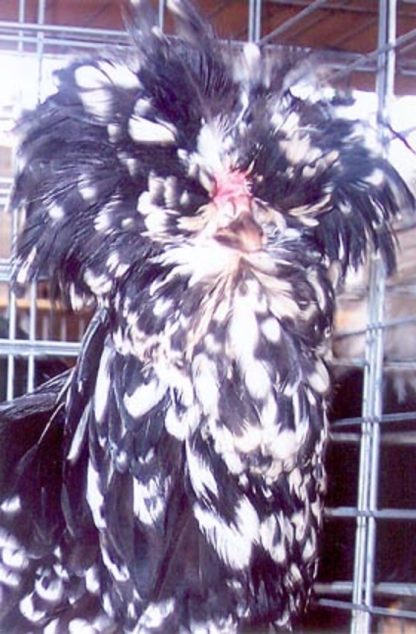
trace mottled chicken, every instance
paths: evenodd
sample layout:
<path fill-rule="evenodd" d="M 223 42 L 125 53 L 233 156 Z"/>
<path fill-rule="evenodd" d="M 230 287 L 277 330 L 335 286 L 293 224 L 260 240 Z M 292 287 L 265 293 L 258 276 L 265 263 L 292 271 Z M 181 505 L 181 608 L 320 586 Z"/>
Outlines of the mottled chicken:
<path fill-rule="evenodd" d="M 330 382 L 323 358 L 331 335 L 336 285 L 348 267 L 362 263 L 369 245 L 380 252 L 389 270 L 394 267 L 394 244 L 390 222 L 411 197 L 396 171 L 384 160 L 369 126 L 348 116 L 346 104 L 312 80 L 305 90 L 305 66 L 291 54 L 276 56 L 252 43 L 240 47 L 222 44 L 187 0 L 167 1 L 177 25 L 177 35 L 169 38 L 158 31 L 149 2 L 136 2 L 130 13 L 132 40 L 131 49 L 76 61 L 57 73 L 57 92 L 23 119 L 12 205 L 25 211 L 25 223 L 17 245 L 14 279 L 17 288 L 47 273 L 75 309 L 93 301 L 96 307 L 75 370 L 0 408 L 0 624 L 5 632 L 229 633 L 257 628 L 293 629 L 308 604 L 316 572 L 325 480 L 326 402 Z"/>

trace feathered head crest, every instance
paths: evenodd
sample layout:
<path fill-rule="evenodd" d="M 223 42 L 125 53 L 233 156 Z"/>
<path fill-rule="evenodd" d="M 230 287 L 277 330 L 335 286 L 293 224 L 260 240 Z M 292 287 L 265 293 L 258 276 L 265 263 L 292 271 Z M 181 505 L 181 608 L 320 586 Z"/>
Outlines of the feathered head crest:
<path fill-rule="evenodd" d="M 339 261 L 343 269 L 363 262 L 369 241 L 382 255 L 389 271 L 394 268 L 394 246 L 390 224 L 402 206 L 411 203 L 409 191 L 394 169 L 384 159 L 367 124 L 345 117 L 345 109 L 315 89 L 307 98 L 298 97 L 291 81 L 295 75 L 281 54 L 276 60 L 266 51 L 252 43 L 240 46 L 222 45 L 188 0 L 170 0 L 167 5 L 176 20 L 178 37 L 167 37 L 157 28 L 150 1 L 139 0 L 128 10 L 133 42 L 127 54 L 104 55 L 77 61 L 57 73 L 57 92 L 21 121 L 22 141 L 19 152 L 20 167 L 11 204 L 24 208 L 28 219 L 18 243 L 14 280 L 22 285 L 43 273 L 58 277 L 64 290 L 72 295 L 105 296 L 145 258 L 169 248 L 173 243 L 190 243 L 207 228 L 207 208 L 223 185 L 222 175 L 241 173 L 251 200 L 270 212 L 259 220 L 265 239 L 264 248 L 272 252 L 296 233 L 300 250 L 313 250 L 323 262 Z"/>

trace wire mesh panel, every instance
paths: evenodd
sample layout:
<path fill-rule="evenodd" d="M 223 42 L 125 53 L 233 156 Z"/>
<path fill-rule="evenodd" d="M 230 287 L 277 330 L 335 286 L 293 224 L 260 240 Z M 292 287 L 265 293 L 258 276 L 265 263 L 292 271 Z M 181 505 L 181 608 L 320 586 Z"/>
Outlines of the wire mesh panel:
<path fill-rule="evenodd" d="M 415 230 L 408 222 L 397 230 L 401 249 L 398 274 L 388 281 L 378 259 L 350 282 L 340 302 L 334 348 L 334 393 L 330 405 L 332 441 L 328 453 L 329 486 L 321 564 L 314 603 L 307 626 L 318 631 L 348 631 L 359 634 L 410 624 L 416 632 L 416 458 L 416 382 L 415 378 L 416 360 L 416 285 Z M 16 297 L 10 286 L 13 241 L 22 221 L 17 212 L 8 213 L 6 207 L 12 180 L 14 157 L 9 129 L 20 110 L 33 106 L 53 89 L 53 71 L 75 55 L 85 55 L 95 48 L 127 44 L 118 3 L 90 0 L 83 3 L 39 0 L 6 0 L 0 7 L 0 151 L 0 400 L 25 392 L 74 362 L 90 313 L 72 314 L 52 295 L 45 280 L 31 286 L 23 297 Z M 377 92 L 379 129 L 389 135 L 385 140 L 386 152 L 390 151 L 394 88 L 403 94 L 416 92 L 416 60 L 412 57 L 416 36 L 416 6 L 414 2 L 319 0 L 242 0 L 209 2 L 198 2 L 224 39 L 260 41 L 271 46 L 297 46 L 305 50 L 305 55 L 328 61 L 327 75 L 341 88 L 363 88 Z M 173 28 L 162 0 L 156 3 L 160 25 L 168 32 Z M 412 123 L 401 122 L 407 138 L 411 140 Z M 398 156 L 400 160 L 405 146 L 401 143 Z"/>

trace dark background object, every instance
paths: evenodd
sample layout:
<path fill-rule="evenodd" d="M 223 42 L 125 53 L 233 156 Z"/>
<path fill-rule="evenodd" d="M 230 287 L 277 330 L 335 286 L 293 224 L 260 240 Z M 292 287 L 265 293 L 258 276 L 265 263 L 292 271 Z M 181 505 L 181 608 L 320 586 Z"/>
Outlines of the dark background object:
<path fill-rule="evenodd" d="M 398 396 L 394 373 L 386 373 L 383 382 L 383 411 L 387 419 L 382 425 L 380 452 L 378 492 L 378 509 L 414 509 L 416 505 L 416 465 L 414 445 L 412 441 L 416 432 L 416 395 L 410 384 L 407 389 L 405 402 Z M 359 457 L 360 452 L 359 439 L 363 385 L 363 369 L 354 367 L 341 371 L 335 371 L 334 388 L 329 410 L 332 437 L 327 450 L 328 490 L 326 500 L 327 510 L 342 507 L 353 509 L 357 506 Z M 415 521 L 395 519 L 377 519 L 377 544 L 375 564 L 375 584 L 398 582 L 416 584 L 416 540 Z M 355 517 L 336 517 L 326 514 L 321 543 L 321 556 L 317 584 L 326 584 L 351 580 L 354 574 L 354 557 L 356 522 Z M 347 610 L 320 607 L 317 596 L 311 610 L 304 622 L 305 631 L 334 632 L 349 632 L 350 615 Z M 382 594 L 375 601 L 377 607 L 403 609 L 416 612 L 416 601 L 410 597 L 400 599 Z M 388 622 L 381 616 L 375 619 L 374 626 L 380 633 L 387 624 L 399 633 L 406 622 L 409 628 L 412 621 L 396 619 Z M 400 420 L 403 413 L 408 414 L 415 413 L 415 418 Z M 348 602 L 352 597 L 346 593 L 338 598 Z M 348 433 L 350 440 L 345 439 Z"/>

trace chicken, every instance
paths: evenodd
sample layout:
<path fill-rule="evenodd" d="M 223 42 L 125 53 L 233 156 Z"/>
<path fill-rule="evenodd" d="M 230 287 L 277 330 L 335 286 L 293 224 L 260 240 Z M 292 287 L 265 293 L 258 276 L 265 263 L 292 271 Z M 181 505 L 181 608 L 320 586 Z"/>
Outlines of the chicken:
<path fill-rule="evenodd" d="M 160 33 L 149 2 L 141 1 L 130 9 L 131 49 L 76 61 L 57 73 L 57 92 L 23 119 L 12 206 L 24 210 L 26 220 L 18 244 L 13 278 L 17 288 L 46 273 L 75 309 L 90 303 L 96 307 L 75 369 L 28 395 L 0 407 L 1 464 L 4 471 L 0 511 L 1 593 L 0 623 L 7 632 L 155 632 L 230 633 L 270 625 L 279 630 L 294 628 L 308 604 L 316 571 L 325 486 L 326 401 L 331 383 L 324 359 L 332 331 L 335 291 L 347 268 L 365 260 L 368 245 L 380 253 L 389 271 L 394 268 L 394 240 L 390 222 L 412 198 L 398 174 L 384 159 L 369 125 L 348 117 L 346 104 L 311 79 L 309 92 L 304 90 L 304 64 L 292 53 L 276 58 L 252 42 L 240 48 L 220 42 L 189 0 L 171 0 L 167 4 L 177 23 L 176 37 Z"/>

